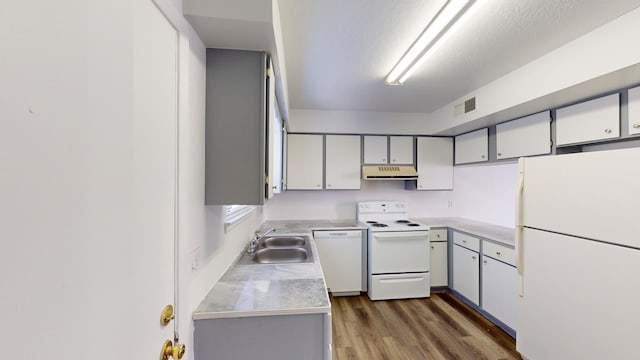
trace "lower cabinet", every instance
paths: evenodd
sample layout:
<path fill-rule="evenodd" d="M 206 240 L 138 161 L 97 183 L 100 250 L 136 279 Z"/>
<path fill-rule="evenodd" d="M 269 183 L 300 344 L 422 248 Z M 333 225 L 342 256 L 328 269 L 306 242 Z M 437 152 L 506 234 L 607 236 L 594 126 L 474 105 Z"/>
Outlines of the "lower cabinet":
<path fill-rule="evenodd" d="M 476 305 L 480 305 L 480 281 L 479 254 L 476 252 L 468 249 L 457 244 L 453 244 L 453 289 L 465 297 Z"/>
<path fill-rule="evenodd" d="M 482 313 L 489 314 L 489 318 L 513 336 L 516 329 L 517 285 L 516 255 L 514 247 L 457 231 L 452 231 L 453 239 L 452 243 L 453 253 L 451 258 L 452 264 L 451 268 L 453 272 L 452 289 L 474 304 Z"/>
<path fill-rule="evenodd" d="M 364 273 L 363 258 L 363 234 L 361 230 L 334 230 L 330 231 L 314 231 L 313 234 L 315 243 L 327 286 L 333 295 L 358 295 L 362 291 L 367 291 L 363 286 Z"/>
<path fill-rule="evenodd" d="M 196 320 L 194 324 L 194 351 L 195 359 L 202 360 L 227 359 L 254 359 L 269 360 L 300 359 L 302 353 L 305 360 L 322 360 L 331 359 L 331 313 L 321 314 L 280 315 Z"/>
<path fill-rule="evenodd" d="M 517 272 L 516 267 L 483 255 L 482 268 L 482 308 L 511 328 L 515 329 L 516 318 L 517 290 Z"/>
<path fill-rule="evenodd" d="M 447 229 L 432 229 L 430 232 L 430 243 L 431 247 L 430 256 L 430 287 L 448 287 L 448 252 L 447 233 Z"/>

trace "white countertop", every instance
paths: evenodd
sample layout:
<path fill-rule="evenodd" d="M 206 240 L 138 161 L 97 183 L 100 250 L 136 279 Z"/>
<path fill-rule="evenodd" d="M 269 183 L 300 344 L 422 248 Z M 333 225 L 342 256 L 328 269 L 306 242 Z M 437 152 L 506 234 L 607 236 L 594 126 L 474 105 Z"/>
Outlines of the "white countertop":
<path fill-rule="evenodd" d="M 307 235 L 311 242 L 311 253 L 314 259 L 314 263 L 274 264 L 253 264 L 241 265 L 237 264 L 245 250 L 238 257 L 213 288 L 205 297 L 193 314 L 193 320 L 221 318 L 297 314 L 324 313 L 330 312 L 330 304 L 325 283 L 316 248 L 310 232 L 291 232 L 287 234 Z M 286 234 L 280 228 L 279 234 Z"/>
<path fill-rule="evenodd" d="M 428 218 L 411 218 L 416 221 L 428 225 L 433 228 L 440 227 L 447 227 L 474 235 L 492 240 L 509 246 L 515 246 L 515 229 L 507 227 L 486 223 L 468 219 L 460 218 L 430 217 Z"/>
<path fill-rule="evenodd" d="M 367 229 L 366 225 L 354 220 L 291 220 L 289 221 L 267 221 L 260 227 L 260 231 L 275 227 L 274 235 L 297 234 L 305 234 L 311 238 L 313 263 L 285 264 L 262 264 L 240 265 L 236 264 L 239 257 L 205 297 L 193 314 L 193 320 L 223 318 L 299 314 L 322 313 L 330 312 L 331 307 L 315 244 L 311 235 L 312 230 L 351 229 Z M 514 229 L 461 218 L 413 218 L 414 220 L 433 227 L 448 227 L 512 246 L 514 245 Z"/>

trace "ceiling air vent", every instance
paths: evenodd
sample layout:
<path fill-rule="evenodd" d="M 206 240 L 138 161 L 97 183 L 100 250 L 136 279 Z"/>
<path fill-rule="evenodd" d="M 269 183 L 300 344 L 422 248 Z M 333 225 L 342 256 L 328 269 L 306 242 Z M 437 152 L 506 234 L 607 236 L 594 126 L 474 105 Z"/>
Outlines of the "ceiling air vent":
<path fill-rule="evenodd" d="M 476 99 L 477 98 L 473 97 L 468 99 L 461 103 L 455 105 L 454 108 L 454 116 L 458 116 L 469 113 L 470 112 L 475 110 L 476 108 Z"/>

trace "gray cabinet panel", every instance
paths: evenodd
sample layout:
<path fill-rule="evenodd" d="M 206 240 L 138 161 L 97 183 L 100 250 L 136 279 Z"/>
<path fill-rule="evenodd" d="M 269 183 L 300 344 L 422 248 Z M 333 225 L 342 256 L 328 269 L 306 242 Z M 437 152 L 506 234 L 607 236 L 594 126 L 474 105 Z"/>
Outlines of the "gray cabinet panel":
<path fill-rule="evenodd" d="M 265 131 L 267 107 L 266 101 L 266 54 L 262 52 L 218 49 L 207 49 L 206 100 L 206 178 L 205 205 L 224 205 L 237 204 L 242 205 L 263 204 L 265 196 Z"/>

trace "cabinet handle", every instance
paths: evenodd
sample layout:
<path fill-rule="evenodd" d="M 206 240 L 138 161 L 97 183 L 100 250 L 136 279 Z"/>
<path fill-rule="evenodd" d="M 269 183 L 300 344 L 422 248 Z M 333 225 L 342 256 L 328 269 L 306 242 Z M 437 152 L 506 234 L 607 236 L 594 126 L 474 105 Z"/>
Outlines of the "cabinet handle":
<path fill-rule="evenodd" d="M 496 255 L 499 256 L 502 254 L 500 252 L 496 252 Z"/>
<path fill-rule="evenodd" d="M 434 246 L 432 244 L 431 249 L 434 249 Z"/>
<path fill-rule="evenodd" d="M 611 129 L 605 129 L 605 133 L 609 134 L 613 132 L 612 131 Z"/>
<path fill-rule="evenodd" d="M 331 187 L 332 185 L 331 184 L 327 184 L 327 187 Z"/>
<path fill-rule="evenodd" d="M 467 242 L 467 240 L 463 240 L 463 243 L 466 244 Z"/>
<path fill-rule="evenodd" d="M 386 158 L 382 158 L 382 160 L 381 158 L 382 162 L 386 162 Z"/>
<path fill-rule="evenodd" d="M 500 153 L 497 153 L 498 156 L 502 156 L 502 153 L 498 152 Z"/>
<path fill-rule="evenodd" d="M 319 184 L 317 184 L 316 187 L 321 187 L 321 185 Z"/>
<path fill-rule="evenodd" d="M 640 128 L 640 124 L 635 124 L 634 123 L 633 128 L 637 129 Z"/>
<path fill-rule="evenodd" d="M 481 158 L 484 159 L 485 157 L 485 155 L 482 155 Z"/>
<path fill-rule="evenodd" d="M 440 236 L 440 234 L 435 235 L 439 238 Z"/>
<path fill-rule="evenodd" d="M 475 260 L 476 258 L 476 256 L 472 256 L 472 259 Z"/>
<path fill-rule="evenodd" d="M 483 263 L 486 264 L 488 263 L 487 260 L 484 260 Z"/>

